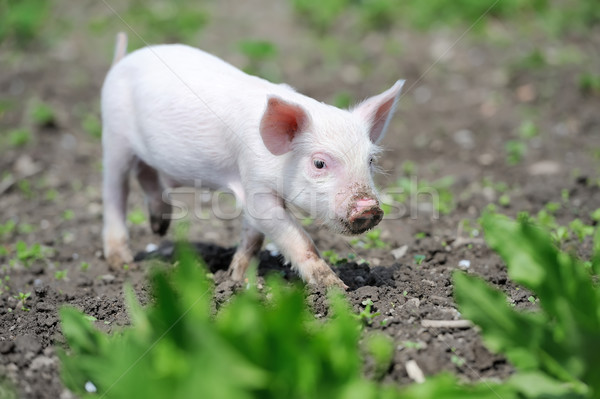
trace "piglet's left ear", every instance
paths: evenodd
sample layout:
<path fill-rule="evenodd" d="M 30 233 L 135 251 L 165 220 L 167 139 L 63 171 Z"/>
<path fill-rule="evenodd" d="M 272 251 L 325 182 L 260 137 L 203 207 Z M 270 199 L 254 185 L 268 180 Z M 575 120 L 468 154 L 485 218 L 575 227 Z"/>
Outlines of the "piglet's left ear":
<path fill-rule="evenodd" d="M 369 135 L 372 142 L 377 143 L 383 139 L 391 119 L 397 107 L 402 88 L 405 82 L 404 80 L 399 80 L 388 90 L 380 94 L 367 99 L 355 107 L 352 112 L 358 115 L 367 121 L 370 125 Z"/>

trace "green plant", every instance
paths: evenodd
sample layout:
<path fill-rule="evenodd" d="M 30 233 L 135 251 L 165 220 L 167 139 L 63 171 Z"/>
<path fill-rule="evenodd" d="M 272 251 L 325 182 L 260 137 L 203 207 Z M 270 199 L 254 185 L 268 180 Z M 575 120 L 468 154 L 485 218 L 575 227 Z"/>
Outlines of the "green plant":
<path fill-rule="evenodd" d="M 502 194 L 498 199 L 498 204 L 504 207 L 508 207 L 510 204 L 511 200 L 509 195 L 507 194 Z"/>
<path fill-rule="evenodd" d="M 83 130 L 92 137 L 96 139 L 100 139 L 102 135 L 102 126 L 98 117 L 95 113 L 86 113 L 83 117 L 81 122 Z"/>
<path fill-rule="evenodd" d="M 581 243 L 588 236 L 594 235 L 594 230 L 593 226 L 589 226 L 584 224 L 580 219 L 576 219 L 570 222 L 569 227 L 573 233 L 578 239 Z"/>
<path fill-rule="evenodd" d="M 431 203 L 434 210 L 443 214 L 448 214 L 455 208 L 454 197 L 451 188 L 454 183 L 454 178 L 450 175 L 434 181 L 428 181 L 424 179 L 417 179 L 415 175 L 411 177 L 401 177 L 392 187 L 387 190 L 393 199 L 402 204 L 408 203 L 412 206 L 416 206 L 419 201 L 428 198 L 427 202 Z M 413 166 L 415 165 L 405 163 L 403 167 L 406 167 L 403 173 L 409 173 L 414 171 Z"/>
<path fill-rule="evenodd" d="M 51 126 L 55 124 L 55 119 L 56 119 L 54 110 L 46 103 L 39 102 L 35 104 L 31 112 L 31 116 L 33 120 L 37 125 L 42 126 Z"/>
<path fill-rule="evenodd" d="M 13 219 L 7 221 L 3 224 L 0 224 L 0 238 L 3 239 L 10 236 L 14 233 L 16 226 L 17 226 Z"/>
<path fill-rule="evenodd" d="M 15 129 L 8 132 L 8 143 L 11 147 L 18 148 L 25 146 L 31 142 L 31 134 L 29 130 L 25 129 Z"/>
<path fill-rule="evenodd" d="M 586 73 L 582 73 L 579 78 L 579 86 L 582 92 L 589 93 L 600 94 L 600 74 Z"/>
<path fill-rule="evenodd" d="M 328 29 L 347 7 L 350 1 L 351 0 L 291 0 L 293 6 L 295 10 L 300 16 L 304 18 L 306 22 L 322 34 Z"/>
<path fill-rule="evenodd" d="M 519 127 L 519 135 L 521 139 L 528 140 L 533 138 L 539 135 L 539 130 L 537 126 L 531 121 L 527 121 L 523 122 Z"/>
<path fill-rule="evenodd" d="M 365 249 L 385 248 L 389 245 L 380 238 L 381 234 L 381 229 L 372 229 L 364 234 L 364 236 L 360 239 L 354 239 L 350 241 L 351 244 Z"/>
<path fill-rule="evenodd" d="M 143 210 L 139 208 L 135 208 L 133 211 L 129 212 L 128 216 L 127 217 L 130 222 L 135 225 L 140 225 L 146 222 L 146 216 Z"/>
<path fill-rule="evenodd" d="M 322 255 L 330 264 L 335 266 L 346 263 L 347 263 L 349 259 L 341 257 L 338 253 L 333 250 L 325 250 L 327 251 L 323 251 Z"/>
<path fill-rule="evenodd" d="M 417 265 L 421 265 L 422 263 L 426 258 L 426 256 L 421 254 L 417 254 L 415 255 L 414 256 L 414 260 Z"/>
<path fill-rule="evenodd" d="M 29 311 L 30 309 L 26 307 L 25 301 L 31 296 L 31 292 L 23 293 L 24 292 L 19 292 L 18 295 L 15 295 L 14 298 L 18 300 L 21 304 L 21 310 L 25 311 Z"/>
<path fill-rule="evenodd" d="M 361 302 L 361 304 L 366 307 L 357 315 L 358 319 L 362 321 L 365 325 L 370 325 L 373 323 L 373 319 L 381 313 L 379 312 L 372 313 L 372 308 L 374 304 L 372 300 L 370 298 Z"/>
<path fill-rule="evenodd" d="M 510 140 L 505 143 L 506 159 L 507 165 L 516 165 L 520 163 L 522 159 L 525 155 L 527 151 L 527 144 L 519 140 Z"/>
<path fill-rule="evenodd" d="M 62 214 L 62 219 L 65 221 L 69 221 L 74 219 L 75 215 L 75 214 L 73 210 L 67 209 Z"/>
<path fill-rule="evenodd" d="M 25 266 L 28 267 L 36 260 L 45 258 L 46 252 L 38 242 L 29 246 L 23 241 L 18 241 L 15 246 L 16 255 L 16 259 Z"/>
<path fill-rule="evenodd" d="M 66 269 L 62 270 L 59 270 L 55 271 L 54 276 L 56 280 L 64 280 L 67 278 L 68 270 Z"/>
<path fill-rule="evenodd" d="M 64 382 L 74 391 L 87 397 L 83 387 L 90 380 L 104 397 L 185 398 L 193 397 L 234 398 L 260 397 L 265 398 L 338 396 L 348 389 L 371 389 L 369 383 L 362 378 L 357 343 L 360 330 L 340 295 L 331 296 L 334 317 L 325 323 L 315 321 L 306 308 L 302 292 L 295 288 L 286 288 L 279 281 L 269 280 L 270 299 L 265 307 L 263 297 L 253 289 L 240 293 L 212 319 L 210 307 L 212 289 L 203 269 L 194 260 L 190 252 L 185 251 L 172 275 L 164 270 L 155 272 L 153 280 L 156 303 L 144 311 L 138 304 L 130 287 L 125 290 L 133 326 L 110 336 L 95 330 L 80 312 L 69 307 L 60 310 L 64 333 L 70 348 L 68 352 L 61 352 Z"/>
<path fill-rule="evenodd" d="M 533 312 L 521 312 L 508 305 L 504 294 L 492 288 L 480 278 L 460 272 L 454 274 L 455 295 L 461 313 L 480 327 L 484 341 L 491 350 L 505 354 L 518 371 L 511 379 L 531 382 L 537 379 L 562 387 L 564 397 L 596 397 L 600 391 L 600 358 L 597 350 L 600 339 L 600 292 L 589 273 L 576 258 L 558 250 L 545 231 L 529 223 L 515 222 L 503 216 L 487 214 L 482 218 L 486 240 L 492 249 L 498 252 L 506 263 L 510 278 L 533 292 L 539 304 L 539 309 Z M 591 270 L 599 271 L 600 243 L 595 249 Z"/>
<path fill-rule="evenodd" d="M 21 45 L 25 45 L 38 36 L 40 31 L 47 16 L 50 4 L 44 0 L 4 0 L 0 2 L 0 41 L 6 38 L 13 38 Z"/>

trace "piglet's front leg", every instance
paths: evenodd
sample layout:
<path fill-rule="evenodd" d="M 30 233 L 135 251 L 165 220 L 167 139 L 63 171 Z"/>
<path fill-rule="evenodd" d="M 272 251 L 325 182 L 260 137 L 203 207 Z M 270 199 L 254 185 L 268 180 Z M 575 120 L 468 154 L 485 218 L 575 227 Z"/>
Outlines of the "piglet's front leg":
<path fill-rule="evenodd" d="M 255 197 L 247 204 L 245 217 L 249 224 L 261 231 L 272 240 L 292 264 L 292 268 L 296 270 L 304 281 L 314 285 L 337 286 L 343 289 L 348 288 L 320 256 L 312 240 L 295 219 L 285 210 L 282 200 L 273 194 L 262 194 Z"/>

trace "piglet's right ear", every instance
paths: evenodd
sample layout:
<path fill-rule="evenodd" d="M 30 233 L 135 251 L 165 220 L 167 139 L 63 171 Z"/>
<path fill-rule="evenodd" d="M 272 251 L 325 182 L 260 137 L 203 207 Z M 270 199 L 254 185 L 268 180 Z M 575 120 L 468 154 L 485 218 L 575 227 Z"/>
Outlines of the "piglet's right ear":
<path fill-rule="evenodd" d="M 263 115 L 260 125 L 260 132 L 263 142 L 268 150 L 275 155 L 281 155 L 290 151 L 292 140 L 305 128 L 308 123 L 308 116 L 305 110 L 301 106 L 287 102 L 276 96 L 269 96 L 266 109 Z"/>

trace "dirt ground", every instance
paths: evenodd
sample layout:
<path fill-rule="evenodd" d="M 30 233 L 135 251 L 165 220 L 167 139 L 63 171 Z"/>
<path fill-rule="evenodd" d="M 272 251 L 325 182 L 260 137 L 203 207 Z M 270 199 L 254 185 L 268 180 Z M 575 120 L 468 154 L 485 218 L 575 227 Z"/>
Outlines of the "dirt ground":
<path fill-rule="evenodd" d="M 414 359 L 427 376 L 449 370 L 468 380 L 501 379 L 512 373 L 510 364 L 485 349 L 475 328 L 430 328 L 424 320 L 460 320 L 452 295 L 451 273 L 460 268 L 483 277 L 504 291 L 517 308 L 531 308 L 530 294 L 509 281 L 503 263 L 483 242 L 475 221 L 488 203 L 496 204 L 497 210 L 515 217 L 519 211 L 539 212 L 549 201 L 563 204 L 556 214 L 557 222 L 567 225 L 575 216 L 590 224 L 590 213 L 600 206 L 599 170 L 600 132 L 600 95 L 582 91 L 577 83 L 580 73 L 600 70 L 600 33 L 598 29 L 583 37 L 557 38 L 524 34 L 513 25 L 492 22 L 486 37 L 463 35 L 464 27 L 424 33 L 399 26 L 382 33 L 352 34 L 351 23 L 339 23 L 340 36 L 349 31 L 359 52 L 340 52 L 332 62 L 329 46 L 313 44 L 316 40 L 283 1 L 265 8 L 224 1 L 207 5 L 211 20 L 195 44 L 241 67 L 247 63 L 235 45 L 242 38 L 270 39 L 279 48 L 278 58 L 267 62 L 280 78 L 305 94 L 330 103 L 343 89 L 356 101 L 383 90 L 401 77 L 407 80 L 405 94 L 383 145 L 387 149 L 379 164 L 388 173 L 377 178 L 380 188 L 391 187 L 407 170 L 406 160 L 413 163 L 420 181 L 431 181 L 452 175 L 452 211 L 437 216 L 424 198 L 409 202 L 398 217 L 386 218 L 379 226 L 385 248 L 363 248 L 314 224 L 306 226 L 319 249 L 366 261 L 346 263 L 333 267 L 350 289 L 347 295 L 357 313 L 364 308 L 363 301 L 371 299 L 378 314 L 369 328 L 380 330 L 392 338 L 398 347 L 385 381 L 403 384 L 411 382 L 404 365 Z M 123 282 L 130 281 L 143 302 L 151 300 L 146 279 L 149 261 L 141 260 L 122 272 L 109 270 L 101 255 L 101 143 L 81 127 L 85 114 L 98 115 L 99 90 L 109 65 L 116 28 L 95 35 L 86 30 L 86 21 L 111 12 L 100 4 L 64 11 L 81 17 L 60 40 L 49 40 L 24 52 L 13 52 L 7 43 L 0 44 L 0 100 L 15 104 L 0 113 L 1 132 L 25 125 L 33 131 L 33 141 L 21 148 L 0 146 L 0 169 L 4 179 L 0 185 L 0 224 L 12 220 L 20 227 L 0 237 L 6 253 L 0 255 L 0 374 L 14 384 L 22 398 L 69 398 L 74 396 L 62 386 L 54 347 L 63 343 L 57 312 L 62 304 L 74 305 L 95 318 L 97 326 L 110 331 L 129 323 L 123 303 Z M 223 303 L 237 288 L 225 274 L 240 232 L 240 220 L 223 221 L 210 216 L 205 220 L 191 222 L 190 236 L 214 273 L 217 304 Z M 157 245 L 162 255 L 170 255 L 173 229 L 163 241 L 152 235 L 147 223 L 131 224 L 131 244 L 142 260 L 149 244 Z M 26 266 L 14 260 L 17 241 L 42 245 L 48 253 Z M 297 278 L 268 249 L 260 253 L 259 276 L 276 271 L 291 280 Z M 34 101 L 49 103 L 56 112 L 55 124 L 36 126 L 28 117 Z M 526 141 L 527 151 L 515 165 L 508 164 L 504 145 L 510 140 Z M 318 317 L 326 316 L 325 292 L 308 287 L 307 298 Z M 526 140 L 519 138 L 519 129 L 527 119 L 534 122 L 539 134 Z M 532 69 L 523 62 L 535 49 L 545 56 L 546 64 Z M 134 183 L 128 209 L 144 209 L 139 188 Z M 577 253 L 589 252 L 590 242 L 566 244 Z M 20 293 L 32 293 L 22 304 L 16 297 Z M 489 183 L 506 183 L 502 189 Z M 511 201 L 499 200 L 504 193 Z"/>

